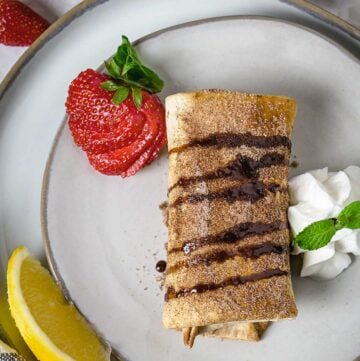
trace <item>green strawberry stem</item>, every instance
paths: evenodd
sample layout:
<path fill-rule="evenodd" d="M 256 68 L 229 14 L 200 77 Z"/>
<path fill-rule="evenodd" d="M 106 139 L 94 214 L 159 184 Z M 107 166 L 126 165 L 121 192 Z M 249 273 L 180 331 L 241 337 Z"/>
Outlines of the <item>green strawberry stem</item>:
<path fill-rule="evenodd" d="M 118 48 L 116 53 L 109 61 L 105 61 L 105 66 L 111 79 L 101 84 L 101 88 L 108 91 L 114 92 L 112 100 L 115 104 L 120 104 L 129 96 L 130 90 L 131 92 L 133 101 L 138 110 L 141 107 L 142 101 L 141 89 L 145 90 L 151 93 L 157 93 L 161 91 L 164 85 L 163 80 L 152 70 L 144 65 L 133 47 L 126 36 L 122 35 L 122 43 Z"/>

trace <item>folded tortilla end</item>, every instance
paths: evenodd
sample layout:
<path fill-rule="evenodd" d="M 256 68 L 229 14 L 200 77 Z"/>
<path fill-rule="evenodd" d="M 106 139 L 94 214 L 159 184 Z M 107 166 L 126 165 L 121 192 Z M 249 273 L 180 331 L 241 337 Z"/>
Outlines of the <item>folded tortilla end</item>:
<path fill-rule="evenodd" d="M 196 336 L 200 335 L 204 336 L 221 338 L 222 339 L 233 339 L 256 342 L 260 341 L 263 334 L 268 327 L 270 323 L 268 322 L 228 322 L 230 323 L 210 325 L 199 327 L 190 327 L 182 329 L 184 345 L 190 348 L 193 346 Z"/>
<path fill-rule="evenodd" d="M 190 348 L 192 348 L 193 344 L 198 333 L 198 327 L 190 327 L 188 328 L 184 328 L 182 331 L 183 335 L 183 339 L 184 345 Z"/>

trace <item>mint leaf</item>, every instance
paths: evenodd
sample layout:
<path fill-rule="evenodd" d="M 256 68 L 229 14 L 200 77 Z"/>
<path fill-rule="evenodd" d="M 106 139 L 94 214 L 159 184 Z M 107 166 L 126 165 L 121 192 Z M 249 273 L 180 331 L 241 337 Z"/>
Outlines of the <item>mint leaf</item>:
<path fill-rule="evenodd" d="M 338 223 L 340 223 L 342 227 L 346 228 L 355 229 L 360 228 L 360 201 L 356 201 L 351 203 L 342 210 L 338 216 Z"/>
<path fill-rule="evenodd" d="M 100 85 L 102 89 L 109 91 L 115 91 L 121 86 L 117 84 L 114 81 L 110 80 L 107 81 L 100 84 L 102 85 Z"/>
<path fill-rule="evenodd" d="M 123 66 L 121 75 L 124 76 L 125 76 L 127 72 L 133 68 L 134 68 L 135 64 L 133 63 L 128 62 L 130 63 L 125 63 L 125 65 Z"/>
<path fill-rule="evenodd" d="M 129 88 L 122 86 L 124 87 L 119 87 L 116 91 L 112 99 L 113 103 L 117 104 L 121 104 L 123 101 L 127 99 L 129 92 Z"/>
<path fill-rule="evenodd" d="M 356 201 L 351 203 L 342 210 L 338 216 L 338 218 L 327 219 L 312 223 L 296 236 L 293 242 L 305 250 L 315 250 L 328 244 L 337 231 L 343 228 L 355 229 L 360 228 L 360 201 Z"/>
<path fill-rule="evenodd" d="M 336 233 L 335 223 L 335 219 L 327 219 L 312 223 L 296 236 L 293 242 L 300 247 L 305 250 L 315 250 L 319 248 L 323 247 L 329 243 L 331 239 Z"/>
<path fill-rule="evenodd" d="M 109 60 L 111 61 L 105 61 L 105 66 L 109 74 L 112 78 L 119 79 L 121 76 L 121 70 L 119 66 L 118 66 L 114 60 L 114 59 Z"/>
<path fill-rule="evenodd" d="M 141 62 L 135 50 L 126 36 L 122 35 L 122 44 L 118 47 L 117 52 L 114 57 L 114 60 L 120 65 L 130 62 L 130 60 L 134 60 L 136 62 L 141 63 Z"/>
<path fill-rule="evenodd" d="M 137 109 L 140 109 L 142 102 L 142 95 L 141 90 L 140 88 L 132 87 L 132 95 L 133 101 Z"/>
<path fill-rule="evenodd" d="M 122 36 L 122 43 L 118 48 L 116 53 L 110 61 L 105 62 L 106 69 L 111 77 L 122 85 L 136 89 L 143 89 L 151 93 L 156 93 L 161 91 L 164 85 L 164 83 L 156 73 L 144 65 L 133 47 L 126 36 Z M 132 91 L 134 102 L 138 109 L 141 105 L 142 99 L 140 91 L 134 90 Z M 116 90 L 112 87 L 109 87 L 109 90 Z"/>

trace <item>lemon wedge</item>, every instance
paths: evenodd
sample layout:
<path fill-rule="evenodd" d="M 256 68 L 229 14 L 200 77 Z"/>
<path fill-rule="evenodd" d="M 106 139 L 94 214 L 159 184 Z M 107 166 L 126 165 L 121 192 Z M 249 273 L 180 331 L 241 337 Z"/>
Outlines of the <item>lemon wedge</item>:
<path fill-rule="evenodd" d="M 21 356 L 13 349 L 9 346 L 0 340 L 0 360 L 19 361 L 25 361 L 25 359 Z"/>
<path fill-rule="evenodd" d="M 95 333 L 83 317 L 72 304 L 68 303 L 50 274 L 28 251 L 25 247 L 18 247 L 12 254 L 8 264 L 7 277 L 9 302 L 11 313 L 22 336 L 36 357 L 41 361 L 97 361 L 110 360 L 110 350 L 103 345 Z"/>

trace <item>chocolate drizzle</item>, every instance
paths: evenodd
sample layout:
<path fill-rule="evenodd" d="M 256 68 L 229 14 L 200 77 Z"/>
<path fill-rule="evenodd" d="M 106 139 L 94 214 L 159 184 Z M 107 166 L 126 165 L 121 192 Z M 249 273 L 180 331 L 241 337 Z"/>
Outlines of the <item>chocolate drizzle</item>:
<path fill-rule="evenodd" d="M 188 296 L 192 294 L 198 294 L 203 293 L 208 291 L 212 291 L 224 288 L 228 286 L 237 286 L 242 285 L 249 282 L 255 282 L 260 280 L 267 279 L 277 276 L 281 276 L 288 275 L 288 272 L 277 268 L 275 269 L 271 269 L 258 273 L 245 276 L 236 276 L 225 279 L 222 283 L 200 283 L 193 287 L 180 289 L 179 291 L 175 291 L 174 287 L 169 287 L 165 295 L 165 301 L 175 298 L 179 298 Z"/>
<path fill-rule="evenodd" d="M 261 168 L 265 168 L 277 165 L 286 165 L 285 155 L 273 152 L 264 155 L 258 160 L 240 154 L 232 161 L 224 167 L 220 168 L 215 171 L 202 176 L 197 176 L 185 178 L 186 177 L 181 178 L 173 185 L 169 188 L 169 192 L 177 186 L 185 187 L 196 182 L 223 178 L 240 179 L 257 179 L 259 176 L 259 171 Z"/>
<path fill-rule="evenodd" d="M 287 228 L 287 223 L 280 221 L 276 221 L 272 223 L 248 222 L 240 223 L 232 228 L 215 235 L 211 235 L 199 238 L 184 242 L 181 247 L 177 247 L 168 251 L 171 253 L 179 251 L 183 251 L 184 254 L 189 254 L 195 250 L 208 245 L 225 243 L 228 244 L 232 244 L 246 237 L 251 236 L 258 235 L 262 235 L 273 232 L 273 231 L 282 230 Z"/>
<path fill-rule="evenodd" d="M 166 261 L 162 260 L 161 260 L 157 262 L 155 267 L 157 271 L 161 273 L 165 272 L 167 265 Z"/>
<path fill-rule="evenodd" d="M 233 148 L 238 147 L 244 145 L 252 147 L 261 148 L 268 148 L 282 146 L 287 147 L 289 150 L 291 147 L 291 143 L 290 139 L 286 136 L 275 135 L 273 136 L 259 136 L 253 135 L 249 133 L 240 134 L 232 133 L 215 133 L 210 135 L 207 138 L 194 140 L 187 144 L 179 147 L 174 148 L 169 151 L 169 154 L 181 152 L 191 147 L 205 147 L 228 148 Z"/>
<path fill-rule="evenodd" d="M 238 200 L 246 201 L 255 202 L 263 198 L 267 195 L 267 191 L 274 193 L 278 191 L 287 191 L 283 187 L 282 189 L 280 185 L 276 184 L 265 185 L 263 182 L 254 180 L 243 184 L 240 186 L 227 188 L 220 191 L 207 194 L 197 193 L 182 197 L 178 197 L 170 206 L 173 207 L 188 203 L 192 204 L 201 202 L 205 200 L 209 200 L 210 201 L 220 199 L 226 200 L 227 202 L 232 203 Z"/>
<path fill-rule="evenodd" d="M 227 251 L 224 250 L 206 254 L 204 255 L 199 255 L 195 256 L 188 260 L 178 262 L 171 266 L 167 270 L 167 274 L 175 272 L 181 268 L 188 267 L 192 267 L 200 265 L 204 265 L 208 266 L 214 262 L 218 263 L 222 263 L 237 256 L 241 256 L 245 258 L 255 259 L 265 254 L 269 254 L 274 253 L 279 255 L 288 252 L 288 247 L 279 245 L 275 245 L 269 242 L 259 245 L 244 247 L 239 247 L 235 250 Z"/>

